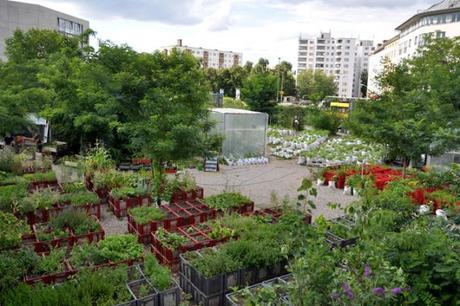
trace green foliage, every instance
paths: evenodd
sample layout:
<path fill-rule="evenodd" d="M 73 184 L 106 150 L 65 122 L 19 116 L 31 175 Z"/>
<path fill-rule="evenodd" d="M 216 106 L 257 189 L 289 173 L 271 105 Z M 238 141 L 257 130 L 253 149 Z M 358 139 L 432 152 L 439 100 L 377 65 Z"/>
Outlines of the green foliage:
<path fill-rule="evenodd" d="M 152 221 L 156 221 L 161 220 L 166 216 L 164 212 L 160 209 L 156 207 L 148 206 L 143 206 L 139 207 L 136 207 L 129 210 L 129 214 L 134 218 L 135 222 L 139 224 L 144 225 Z"/>
<path fill-rule="evenodd" d="M 137 259 L 143 256 L 143 247 L 137 243 L 137 237 L 133 235 L 128 234 L 119 235 L 109 236 L 102 240 L 98 243 L 98 247 L 101 255 L 106 259 L 116 262 L 131 259 Z"/>
<path fill-rule="evenodd" d="M 311 113 L 309 117 L 309 121 L 314 128 L 321 130 L 328 130 L 330 135 L 334 135 L 336 134 L 338 129 L 341 125 L 342 124 L 342 120 L 336 113 L 327 111 L 326 111 L 321 110 L 314 113 Z"/>
<path fill-rule="evenodd" d="M 166 290 L 170 288 L 172 284 L 172 275 L 171 271 L 167 268 L 159 264 L 154 255 L 148 254 L 144 260 L 144 273 L 146 277 L 153 285 L 159 292 Z"/>
<path fill-rule="evenodd" d="M 61 184 L 62 187 L 64 192 L 67 193 L 76 193 L 86 191 L 86 187 L 84 183 L 80 182 L 72 182 L 70 183 L 65 183 Z"/>
<path fill-rule="evenodd" d="M 124 199 L 137 197 L 146 195 L 146 190 L 140 188 L 136 188 L 128 186 L 123 186 L 121 187 L 112 189 L 111 193 L 114 198 L 117 199 Z"/>
<path fill-rule="evenodd" d="M 100 229 L 100 225 L 98 223 L 95 218 L 87 215 L 83 212 L 71 210 L 70 211 L 66 211 L 51 220 L 50 224 L 54 230 L 63 231 L 68 227 L 74 230 L 76 235 L 80 235 L 96 231 Z"/>
<path fill-rule="evenodd" d="M 155 235 L 158 240 L 162 246 L 168 249 L 170 249 L 175 250 L 189 242 L 188 238 L 185 237 L 175 233 L 167 231 L 162 228 L 159 228 L 155 233 Z"/>
<path fill-rule="evenodd" d="M 223 107 L 226 108 L 243 109 L 247 109 L 249 108 L 247 104 L 243 101 L 239 100 L 236 100 L 232 98 L 226 97 L 224 97 L 223 103 Z"/>
<path fill-rule="evenodd" d="M 24 156 L 15 154 L 12 152 L 1 152 L 0 155 L 0 171 L 17 174 L 19 175 L 22 174 L 22 164 L 24 160 Z"/>
<path fill-rule="evenodd" d="M 33 212 L 38 209 L 48 209 L 52 207 L 60 201 L 60 194 L 56 192 L 44 189 L 44 190 L 34 192 L 28 196 L 21 199 L 18 204 L 17 208 L 20 213 L 25 214 L 29 212 Z"/>
<path fill-rule="evenodd" d="M 312 109 L 306 107 L 298 106 L 277 106 L 275 110 L 275 114 L 273 122 L 285 128 L 292 129 L 293 127 L 294 121 L 296 118 L 299 122 L 299 127 L 301 131 L 305 125 L 310 123 L 310 114 L 312 111 Z"/>
<path fill-rule="evenodd" d="M 9 213 L 5 213 L 0 211 L 0 250 L 11 248 L 19 246 L 22 240 L 22 235 L 29 232 L 27 224 L 21 220 L 18 220 L 14 215 Z"/>
<path fill-rule="evenodd" d="M 55 273 L 64 271 L 63 261 L 65 257 L 65 249 L 54 249 L 50 251 L 49 255 L 40 257 L 36 265 L 33 270 L 33 274 L 37 275 Z"/>
<path fill-rule="evenodd" d="M 244 84 L 241 90 L 241 94 L 242 98 L 248 105 L 251 110 L 256 111 L 272 114 L 274 109 L 276 97 L 277 97 L 277 76 L 274 75 L 268 72 L 264 72 L 262 73 L 252 73 L 248 78 Z"/>
<path fill-rule="evenodd" d="M 36 265 L 39 258 L 36 254 L 32 249 L 27 248 L 23 249 L 11 251 L 2 251 L 0 254 L 0 301 L 2 293 L 9 289 L 14 288 L 21 282 L 23 281 L 23 277 Z"/>
<path fill-rule="evenodd" d="M 60 197 L 60 201 L 63 202 L 69 202 L 74 206 L 81 206 L 89 204 L 95 204 L 99 202 L 99 199 L 95 193 L 86 191 L 77 191 L 79 192 L 64 194 Z"/>
<path fill-rule="evenodd" d="M 297 78 L 297 82 L 299 91 L 299 94 L 302 98 L 311 100 L 315 102 L 321 101 L 323 99 L 327 96 L 331 96 L 336 95 L 337 91 L 337 86 L 332 76 L 327 76 L 323 71 L 319 70 L 314 70 L 309 69 L 300 72 Z"/>
<path fill-rule="evenodd" d="M 211 208 L 223 210 L 227 210 L 240 207 L 246 204 L 251 203 L 251 200 L 247 197 L 238 192 L 223 192 L 223 193 L 207 197 L 204 200 L 205 204 Z"/>
<path fill-rule="evenodd" d="M 371 140 L 388 146 L 392 157 L 401 157 L 407 162 L 411 160 L 419 161 L 421 154 L 438 155 L 458 146 L 459 133 L 458 127 L 460 106 L 458 102 L 459 93 L 457 83 L 457 77 L 460 66 L 459 56 L 460 52 L 459 38 L 428 41 L 424 47 L 420 49 L 420 56 L 403 62 L 398 65 L 394 65 L 387 61 L 384 65 L 385 69 L 378 79 L 382 94 L 378 101 L 358 101 L 354 106 L 348 126 L 353 133 L 365 139 Z"/>
<path fill-rule="evenodd" d="M 85 156 L 83 166 L 84 164 L 84 172 L 86 177 L 92 176 L 98 171 L 103 171 L 113 169 L 114 163 L 108 151 L 102 147 L 98 147 L 93 150 L 87 155 Z"/>
<path fill-rule="evenodd" d="M 106 189 L 110 190 L 116 188 L 128 185 L 130 178 L 130 174 L 128 174 L 114 170 L 107 170 L 109 171 L 96 172 L 93 179 L 94 187 L 97 189 Z"/>
<path fill-rule="evenodd" d="M 49 171 L 47 172 L 38 172 L 31 174 L 26 174 L 23 176 L 26 181 L 31 182 L 41 182 L 54 181 L 56 180 L 56 176 L 54 172 L 53 171 Z"/>
<path fill-rule="evenodd" d="M 16 207 L 19 201 L 27 196 L 28 193 L 26 184 L 17 184 L 19 185 L 0 186 L 0 210 L 8 212 L 13 212 L 13 207 Z"/>

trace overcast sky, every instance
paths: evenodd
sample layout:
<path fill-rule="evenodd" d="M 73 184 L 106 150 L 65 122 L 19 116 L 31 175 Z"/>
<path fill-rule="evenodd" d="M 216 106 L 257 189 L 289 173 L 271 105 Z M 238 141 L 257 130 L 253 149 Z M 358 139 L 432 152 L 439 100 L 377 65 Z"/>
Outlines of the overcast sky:
<path fill-rule="evenodd" d="M 320 31 L 327 32 L 331 31 L 334 36 L 357 37 L 363 39 L 372 39 L 376 43 L 395 35 L 394 28 L 419 11 L 425 9 L 437 1 L 423 0 L 25 0 L 21 2 L 35 3 L 89 20 L 91 28 L 95 30 L 99 39 L 110 40 L 118 44 L 126 43 L 138 51 L 150 52 L 163 46 L 172 45 L 181 37 L 185 45 L 242 52 L 244 60 L 256 61 L 261 57 L 268 58 L 271 64 L 276 64 L 279 57 L 296 65 L 297 49 L 297 40 L 300 34 L 307 36 L 317 35 Z"/>

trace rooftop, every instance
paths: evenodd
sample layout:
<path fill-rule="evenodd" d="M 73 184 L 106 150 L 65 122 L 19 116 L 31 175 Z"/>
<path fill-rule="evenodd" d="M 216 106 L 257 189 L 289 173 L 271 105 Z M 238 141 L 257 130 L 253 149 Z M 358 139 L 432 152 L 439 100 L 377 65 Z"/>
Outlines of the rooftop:
<path fill-rule="evenodd" d="M 428 9 L 420 11 L 415 15 L 410 18 L 396 28 L 396 30 L 400 31 L 419 20 L 421 18 L 425 16 L 429 16 L 434 14 L 433 13 L 439 14 L 440 13 L 447 13 L 451 11 L 455 11 L 460 10 L 460 0 L 444 0 L 442 1 L 437 3 L 428 8 Z"/>
<path fill-rule="evenodd" d="M 230 114 L 263 114 L 263 113 L 251 111 L 241 109 L 227 108 L 212 108 L 211 111 L 214 112 L 226 114 L 232 113 Z"/>

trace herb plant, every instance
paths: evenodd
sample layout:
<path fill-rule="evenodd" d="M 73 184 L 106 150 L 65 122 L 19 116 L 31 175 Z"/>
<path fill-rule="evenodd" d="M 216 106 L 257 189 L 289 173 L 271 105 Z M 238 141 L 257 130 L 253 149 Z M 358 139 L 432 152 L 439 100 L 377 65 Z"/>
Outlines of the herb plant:
<path fill-rule="evenodd" d="M 151 282 L 154 287 L 160 292 L 170 288 L 173 282 L 172 279 L 172 274 L 170 270 L 166 267 L 160 265 L 157 260 L 153 255 L 149 254 L 145 257 L 144 264 L 144 273 L 148 281 Z"/>
<path fill-rule="evenodd" d="M 241 207 L 242 206 L 251 202 L 249 198 L 237 192 L 226 192 L 208 197 L 207 196 L 204 200 L 207 206 L 211 207 L 211 208 L 223 210 Z"/>
<path fill-rule="evenodd" d="M 135 222 L 139 224 L 144 225 L 152 221 L 155 221 L 162 220 L 166 215 L 162 210 L 156 207 L 150 206 L 140 206 L 142 207 L 138 207 L 130 209 L 129 212 L 133 217 Z"/>

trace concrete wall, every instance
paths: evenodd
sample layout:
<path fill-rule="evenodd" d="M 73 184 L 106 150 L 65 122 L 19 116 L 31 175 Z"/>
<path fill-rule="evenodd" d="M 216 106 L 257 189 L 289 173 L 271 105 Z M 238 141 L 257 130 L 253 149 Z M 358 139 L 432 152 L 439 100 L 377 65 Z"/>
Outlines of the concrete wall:
<path fill-rule="evenodd" d="M 89 28 L 89 22 L 85 20 L 66 14 L 38 5 L 4 0 L 0 0 L 0 60 L 6 60 L 5 53 L 5 40 L 11 36 L 16 29 L 26 31 L 33 28 L 54 30 L 58 31 L 58 18 L 65 19 L 83 25 L 83 32 Z"/>

